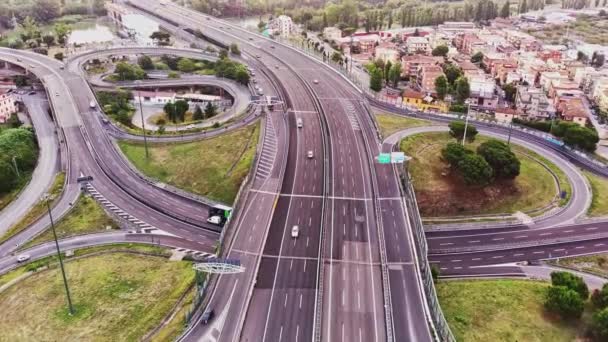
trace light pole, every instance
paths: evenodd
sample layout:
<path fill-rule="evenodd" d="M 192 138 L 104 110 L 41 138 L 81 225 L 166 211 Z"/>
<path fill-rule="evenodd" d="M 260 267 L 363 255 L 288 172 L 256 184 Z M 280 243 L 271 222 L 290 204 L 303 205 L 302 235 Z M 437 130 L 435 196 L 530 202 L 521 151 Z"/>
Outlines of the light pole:
<path fill-rule="evenodd" d="M 67 298 L 69 311 L 69 315 L 72 316 L 74 312 L 72 303 L 66 275 L 64 267 L 61 253 L 57 237 L 53 219 L 51 211 L 50 204 L 51 197 L 48 193 L 43 196 L 43 201 L 45 201 L 49 216 L 56 247 L 58 257 L 62 274 L 65 289 Z"/>
<path fill-rule="evenodd" d="M 20 179 L 20 175 L 18 167 L 16 160 L 16 156 L 13 156 L 12 159 L 13 165 L 18 179 L 19 177 Z"/>
<path fill-rule="evenodd" d="M 510 145 L 511 136 L 513 124 L 512 120 L 509 124 L 508 140 L 508 145 Z"/>
<path fill-rule="evenodd" d="M 465 144 L 466 137 L 468 126 L 469 117 L 470 107 L 470 100 L 466 100 L 467 106 L 467 111 L 465 121 L 464 134 L 463 132 L 462 146 L 466 145 Z"/>
<path fill-rule="evenodd" d="M 147 138 L 145 126 L 145 122 L 143 114 L 143 110 L 141 98 L 142 97 L 141 92 L 138 92 L 139 103 L 140 113 L 142 124 L 143 133 L 144 139 L 144 143 L 146 159 L 147 161 L 149 158 L 149 154 L 147 142 Z"/>

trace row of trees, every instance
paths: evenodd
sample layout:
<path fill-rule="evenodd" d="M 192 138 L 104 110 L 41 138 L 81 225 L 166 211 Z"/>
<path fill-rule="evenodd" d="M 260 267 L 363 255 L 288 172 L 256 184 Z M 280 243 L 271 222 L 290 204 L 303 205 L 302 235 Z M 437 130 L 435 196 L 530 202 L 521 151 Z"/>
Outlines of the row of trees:
<path fill-rule="evenodd" d="M 35 135 L 31 129 L 17 128 L 8 128 L 0 131 L 0 193 L 6 193 L 12 191 L 20 182 L 19 176 L 23 176 L 23 173 L 32 171 L 35 167 L 38 157 L 38 147 Z"/>
<path fill-rule="evenodd" d="M 514 119 L 514 123 L 520 124 L 526 126 L 546 132 L 550 133 L 562 139 L 564 143 L 570 146 L 591 152 L 595 151 L 597 143 L 599 142 L 599 137 L 597 133 L 593 128 L 583 127 L 575 123 L 564 121 L 544 122 L 546 121 L 529 121 L 517 119 Z"/>
<path fill-rule="evenodd" d="M 551 272 L 551 285 L 546 292 L 544 304 L 546 310 L 559 316 L 570 323 L 574 320 L 579 320 L 582 316 L 585 309 L 585 304 L 589 298 L 589 290 L 586 284 L 582 278 L 568 272 Z M 595 290 L 591 296 L 591 307 L 593 314 L 589 324 L 588 331 L 592 338 L 598 341 L 604 341 L 608 340 L 608 284 L 604 284 L 601 290 Z"/>
<path fill-rule="evenodd" d="M 163 110 L 168 120 L 172 121 L 174 123 L 181 122 L 185 122 L 187 112 L 189 108 L 188 102 L 184 100 L 176 100 L 178 101 L 166 103 Z M 196 105 L 193 113 L 192 114 L 192 121 L 199 121 L 211 118 L 217 115 L 217 107 L 210 102 L 207 102 L 204 112 L 199 105 Z"/>
<path fill-rule="evenodd" d="M 374 63 L 370 63 L 365 66 L 370 76 L 370 89 L 377 92 L 381 90 L 384 84 L 386 84 L 396 88 L 401 76 L 401 72 L 402 66 L 400 62 L 393 64 L 389 61 L 385 62 L 381 59 L 377 59 Z"/>
<path fill-rule="evenodd" d="M 131 91 L 119 90 L 117 91 L 103 91 L 97 92 L 97 98 L 101 106 L 106 114 L 118 122 L 128 127 L 132 127 L 131 119 L 135 110 L 129 101 L 133 98 Z"/>
<path fill-rule="evenodd" d="M 463 104 L 465 100 L 469 98 L 470 94 L 470 86 L 467 78 L 463 74 L 462 70 L 457 65 L 450 63 L 444 63 L 443 68 L 444 74 L 436 78 L 434 83 L 436 92 L 438 97 L 443 100 L 447 94 L 451 94 L 458 104 Z"/>
<path fill-rule="evenodd" d="M 458 171 L 468 185 L 484 186 L 489 184 L 495 180 L 512 180 L 518 176 L 520 172 L 520 162 L 516 155 L 511 151 L 510 146 L 499 140 L 491 139 L 479 145 L 475 152 L 458 143 L 449 143 L 442 151 L 442 157 L 449 164 L 451 168 Z M 461 121 L 455 121 L 450 124 L 450 135 L 460 141 L 463 139 L 465 132 L 465 123 Z M 466 140 L 472 142 L 478 133 L 476 127 L 472 125 L 468 125 L 466 132 Z"/>

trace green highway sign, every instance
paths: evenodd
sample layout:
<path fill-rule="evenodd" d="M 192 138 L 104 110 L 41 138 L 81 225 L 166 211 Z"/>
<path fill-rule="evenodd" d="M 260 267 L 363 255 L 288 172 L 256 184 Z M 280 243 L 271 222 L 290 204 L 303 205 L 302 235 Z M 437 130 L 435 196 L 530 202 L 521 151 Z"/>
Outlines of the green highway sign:
<path fill-rule="evenodd" d="M 389 153 L 380 153 L 377 158 L 378 162 L 381 164 L 390 164 L 391 162 L 391 154 Z"/>

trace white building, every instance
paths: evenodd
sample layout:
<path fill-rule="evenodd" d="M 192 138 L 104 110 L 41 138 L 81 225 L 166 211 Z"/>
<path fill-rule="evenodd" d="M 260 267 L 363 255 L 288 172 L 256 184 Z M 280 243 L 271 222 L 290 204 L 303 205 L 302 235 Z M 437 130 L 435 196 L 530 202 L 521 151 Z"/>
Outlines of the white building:
<path fill-rule="evenodd" d="M 325 27 L 323 31 L 323 36 L 327 39 L 336 41 L 342 38 L 342 32 L 339 28 L 335 27 Z"/>
<path fill-rule="evenodd" d="M 0 88 L 0 123 L 4 123 L 10 116 L 18 110 L 13 95 L 6 90 Z"/>
<path fill-rule="evenodd" d="M 469 78 L 470 92 L 473 94 L 477 94 L 481 97 L 488 98 L 493 96 L 496 88 L 496 84 L 493 78 L 482 76 L 475 76 Z"/>
<path fill-rule="evenodd" d="M 276 18 L 270 21 L 268 27 L 270 31 L 274 34 L 278 34 L 282 37 L 287 37 L 292 34 L 295 30 L 295 26 L 292 20 L 289 16 L 281 15 Z"/>
<path fill-rule="evenodd" d="M 378 59 L 380 59 L 386 62 L 387 61 L 391 61 L 389 62 L 394 63 L 398 61 L 400 56 L 399 52 L 393 48 L 389 47 L 377 47 L 375 51 L 376 57 Z"/>
<path fill-rule="evenodd" d="M 425 37 L 418 37 L 412 36 L 407 38 L 406 43 L 406 49 L 408 53 L 414 53 L 418 52 L 427 53 L 430 51 L 430 45 L 428 39 Z"/>

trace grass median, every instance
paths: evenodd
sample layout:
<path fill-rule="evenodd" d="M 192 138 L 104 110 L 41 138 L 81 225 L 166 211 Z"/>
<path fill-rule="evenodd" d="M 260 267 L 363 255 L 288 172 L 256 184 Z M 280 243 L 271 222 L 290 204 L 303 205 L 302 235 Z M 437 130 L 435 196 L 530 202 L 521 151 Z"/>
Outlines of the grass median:
<path fill-rule="evenodd" d="M 587 213 L 588 216 L 593 217 L 605 216 L 608 215 L 608 179 L 603 177 L 598 176 L 592 173 L 587 171 L 583 171 L 583 173 L 587 178 L 591 187 L 592 191 L 592 201 Z"/>
<path fill-rule="evenodd" d="M 4 242 L 13 236 L 19 233 L 38 220 L 43 215 L 47 212 L 45 201 L 40 201 L 34 205 L 23 218 L 9 229 L 0 239 L 0 243 Z M 63 191 L 65 180 L 65 173 L 61 172 L 56 175 L 53 183 L 48 193 L 50 194 L 54 202 L 59 200 L 60 196 Z"/>
<path fill-rule="evenodd" d="M 512 182 L 498 182 L 482 188 L 466 186 L 461 179 L 449 174 L 447 163 L 441 159 L 441 151 L 448 142 L 454 141 L 447 132 L 418 134 L 408 137 L 401 142 L 401 150 L 413 158 L 409 166 L 409 170 L 412 176 L 418 202 L 422 215 L 428 217 L 437 217 L 456 216 L 472 214 L 480 215 L 491 214 L 507 214 L 519 211 L 530 211 L 548 206 L 556 199 L 557 191 L 554 176 L 544 167 L 546 166 L 556 174 L 561 188 L 570 193 L 570 185 L 562 171 L 553 164 L 535 153 L 520 146 L 512 144 L 512 149 L 521 161 L 521 168 L 520 175 Z M 491 138 L 479 136 L 467 146 L 472 149 Z"/>
<path fill-rule="evenodd" d="M 566 342 L 575 341 L 582 333 L 580 327 L 548 316 L 545 311 L 543 305 L 546 290 L 550 284 L 546 282 L 522 280 L 506 280 L 499 280 L 440 281 L 436 285 L 437 293 L 442 310 L 457 341 L 477 342 L 500 341 L 537 341 Z"/>
<path fill-rule="evenodd" d="M 216 137 L 190 143 L 149 145 L 149 159 L 146 160 L 144 145 L 123 141 L 119 142 L 120 148 L 133 165 L 144 174 L 161 182 L 166 183 L 187 191 L 229 204 L 233 203 L 239 188 L 242 182 L 248 173 L 255 154 L 259 131 L 259 124 L 229 132 Z"/>
<path fill-rule="evenodd" d="M 74 340 L 107 341 L 135 341 L 140 339 L 160 323 L 171 311 L 180 298 L 190 287 L 194 280 L 194 273 L 190 262 L 178 261 L 170 261 L 162 257 L 139 255 L 117 252 L 108 254 L 87 257 L 67 262 L 66 271 L 76 313 L 72 316 L 68 315 L 60 272 L 56 266 L 38 272 L 8 288 L 0 294 L 0 305 L 7 314 L 0 317 L 0 330 L 4 339 L 13 341 L 24 340 L 41 340 L 64 341 Z"/>
<path fill-rule="evenodd" d="M 385 113 L 376 113 L 376 119 L 377 123 L 383 138 L 386 138 L 392 134 L 401 130 L 414 127 L 421 126 L 426 126 L 431 124 L 429 121 L 420 119 L 406 117 L 393 114 Z"/>
<path fill-rule="evenodd" d="M 58 222 L 55 225 L 58 239 L 61 239 L 73 236 L 91 233 L 106 231 L 110 229 L 118 229 L 116 223 L 109 217 L 98 203 L 92 198 L 88 196 L 81 196 L 69 213 Z M 53 240 L 52 230 L 48 229 L 23 246 L 25 248 L 45 242 Z"/>

